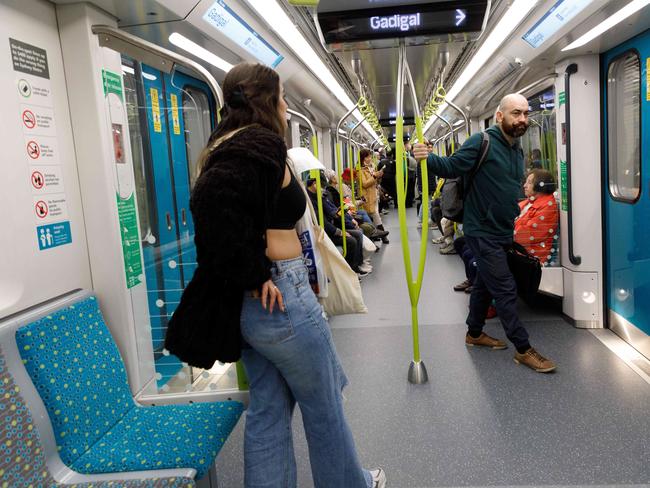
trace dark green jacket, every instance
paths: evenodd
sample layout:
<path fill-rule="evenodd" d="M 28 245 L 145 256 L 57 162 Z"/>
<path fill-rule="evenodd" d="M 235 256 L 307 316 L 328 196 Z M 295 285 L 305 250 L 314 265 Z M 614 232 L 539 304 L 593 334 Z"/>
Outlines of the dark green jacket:
<path fill-rule="evenodd" d="M 514 221 L 520 212 L 518 203 L 524 176 L 524 161 L 523 152 L 518 142 L 511 146 L 503 135 L 500 128 L 495 125 L 485 131 L 490 135 L 490 147 L 489 152 L 479 171 L 475 175 L 472 186 L 464 201 L 463 231 L 467 235 L 475 237 L 513 237 Z M 427 158 L 428 169 L 437 175 L 445 178 L 462 176 L 466 178 L 477 161 L 481 143 L 481 134 L 476 132 L 450 157 L 440 157 L 432 154 Z"/>

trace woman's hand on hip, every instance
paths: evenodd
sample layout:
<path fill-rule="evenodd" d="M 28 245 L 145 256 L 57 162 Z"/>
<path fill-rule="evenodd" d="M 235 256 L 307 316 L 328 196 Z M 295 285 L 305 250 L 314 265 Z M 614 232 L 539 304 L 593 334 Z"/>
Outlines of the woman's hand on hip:
<path fill-rule="evenodd" d="M 276 303 L 282 312 L 286 310 L 285 309 L 282 295 L 278 287 L 269 279 L 262 285 L 261 292 L 261 301 L 262 305 L 265 310 L 267 309 L 267 299 L 268 301 L 269 309 L 269 313 L 272 313 Z M 260 297 L 260 292 L 255 291 L 253 295 L 256 297 Z"/>

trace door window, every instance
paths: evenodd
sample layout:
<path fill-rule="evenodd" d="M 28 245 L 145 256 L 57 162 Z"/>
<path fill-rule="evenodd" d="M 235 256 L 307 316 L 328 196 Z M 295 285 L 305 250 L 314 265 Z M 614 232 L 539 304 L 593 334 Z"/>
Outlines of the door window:
<path fill-rule="evenodd" d="M 185 131 L 185 139 L 190 177 L 190 183 L 192 187 L 198 175 L 197 163 L 200 155 L 206 144 L 211 133 L 211 116 L 209 99 L 206 93 L 199 89 L 190 86 L 186 86 L 183 92 L 183 115 Z"/>
<path fill-rule="evenodd" d="M 609 65 L 607 75 L 607 138 L 609 167 L 608 174 L 608 184 L 610 193 L 614 199 L 631 203 L 635 202 L 640 196 L 641 167 L 640 148 L 641 133 L 640 118 L 640 104 L 641 82 L 640 57 L 636 51 L 629 51 L 614 59 Z"/>

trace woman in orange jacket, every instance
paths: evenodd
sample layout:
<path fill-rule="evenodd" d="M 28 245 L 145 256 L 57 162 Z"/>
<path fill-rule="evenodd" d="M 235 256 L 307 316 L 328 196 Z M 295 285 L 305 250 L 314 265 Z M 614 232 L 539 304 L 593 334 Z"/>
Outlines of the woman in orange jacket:
<path fill-rule="evenodd" d="M 523 187 L 527 198 L 519 203 L 521 212 L 515 222 L 514 237 L 515 241 L 525 247 L 528 252 L 539 259 L 542 265 L 547 265 L 554 243 L 555 238 L 558 232 L 559 219 L 557 205 L 554 194 L 556 188 L 556 184 L 550 172 L 542 169 L 533 169 L 529 174 Z"/>

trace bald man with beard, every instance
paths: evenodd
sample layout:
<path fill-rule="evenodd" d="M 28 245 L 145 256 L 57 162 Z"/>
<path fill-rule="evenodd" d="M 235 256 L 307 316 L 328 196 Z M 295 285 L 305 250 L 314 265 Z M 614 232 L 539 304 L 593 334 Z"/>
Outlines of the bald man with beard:
<path fill-rule="evenodd" d="M 471 294 L 469 315 L 466 320 L 468 327 L 465 343 L 469 347 L 482 347 L 498 350 L 507 348 L 506 342 L 490 337 L 482 331 L 490 303 L 494 298 L 497 311 L 507 337 L 516 349 L 514 361 L 542 373 L 553 371 L 557 366 L 531 347 L 528 334 L 518 316 L 516 283 L 507 263 L 507 251 L 512 245 L 515 218 L 519 215 L 518 200 L 524 178 L 524 155 L 518 139 L 528 130 L 529 105 L 526 98 L 518 94 L 509 94 L 502 99 L 496 114 L 496 124 L 485 131 L 490 140 L 490 147 L 486 158 L 474 177 L 471 188 L 465 188 L 463 228 L 467 244 L 477 260 L 478 272 Z M 427 158 L 428 170 L 441 177 L 448 178 L 463 176 L 467 186 L 467 178 L 478 160 L 482 139 L 481 134 L 477 133 L 468 138 L 459 150 L 449 157 L 441 157 L 429 153 L 425 144 L 415 144 L 414 155 L 417 160 Z"/>

